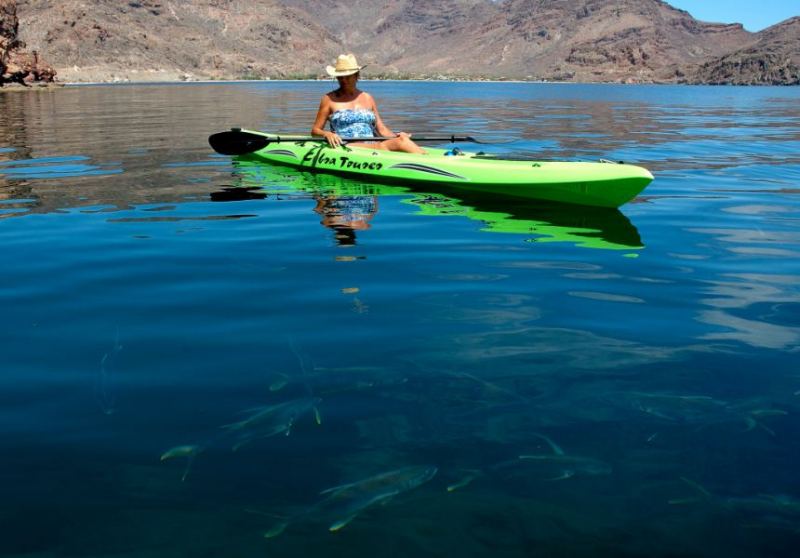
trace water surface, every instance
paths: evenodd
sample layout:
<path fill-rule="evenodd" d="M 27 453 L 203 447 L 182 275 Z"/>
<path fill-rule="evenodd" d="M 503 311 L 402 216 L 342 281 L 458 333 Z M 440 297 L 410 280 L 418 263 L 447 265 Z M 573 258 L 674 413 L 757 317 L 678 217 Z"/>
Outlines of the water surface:
<path fill-rule="evenodd" d="M 0 356 L 0 433 L 4 556 L 430 555 L 435 556 L 792 556 L 800 541 L 800 367 L 800 202 L 800 90 L 777 88 L 363 82 L 395 131 L 468 134 L 496 143 L 480 149 L 557 159 L 632 161 L 651 169 L 657 178 L 636 201 L 612 212 L 384 186 L 273 167 L 238 164 L 209 150 L 207 135 L 235 125 L 285 132 L 307 132 L 326 83 L 277 83 L 92 86 L 0 94 Z"/>

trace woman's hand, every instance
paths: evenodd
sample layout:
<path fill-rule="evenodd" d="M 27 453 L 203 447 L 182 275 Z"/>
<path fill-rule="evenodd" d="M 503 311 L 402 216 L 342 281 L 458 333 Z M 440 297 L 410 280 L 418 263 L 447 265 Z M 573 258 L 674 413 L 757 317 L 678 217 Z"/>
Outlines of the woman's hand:
<path fill-rule="evenodd" d="M 339 135 L 331 131 L 327 131 L 323 134 L 330 147 L 335 148 L 342 145 L 342 139 Z"/>

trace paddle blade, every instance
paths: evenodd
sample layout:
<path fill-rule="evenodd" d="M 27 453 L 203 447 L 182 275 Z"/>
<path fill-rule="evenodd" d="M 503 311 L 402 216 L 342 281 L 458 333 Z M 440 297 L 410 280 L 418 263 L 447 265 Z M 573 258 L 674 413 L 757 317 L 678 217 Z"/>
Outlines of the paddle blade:
<path fill-rule="evenodd" d="M 209 137 L 209 143 L 216 152 L 225 155 L 243 155 L 257 151 L 267 146 L 270 140 L 262 136 L 242 131 L 232 130 L 214 134 Z"/>

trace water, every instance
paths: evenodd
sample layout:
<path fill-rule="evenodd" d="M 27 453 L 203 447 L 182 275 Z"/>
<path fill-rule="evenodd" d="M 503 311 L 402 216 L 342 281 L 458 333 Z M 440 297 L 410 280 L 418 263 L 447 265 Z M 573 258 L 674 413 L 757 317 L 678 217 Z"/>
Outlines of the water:
<path fill-rule="evenodd" d="M 234 125 L 306 133 L 327 83 L 93 86 L 0 95 L 0 327 L 1 556 L 410 556 L 793 556 L 800 541 L 800 367 L 800 203 L 800 89 L 366 82 L 395 131 L 467 133 L 498 143 L 481 149 L 563 159 L 634 161 L 652 170 L 657 179 L 635 202 L 611 212 L 459 197 L 451 192 L 391 188 L 267 167 L 236 165 L 207 148 L 206 136 Z M 319 493 L 351 482 L 355 487 Z"/>

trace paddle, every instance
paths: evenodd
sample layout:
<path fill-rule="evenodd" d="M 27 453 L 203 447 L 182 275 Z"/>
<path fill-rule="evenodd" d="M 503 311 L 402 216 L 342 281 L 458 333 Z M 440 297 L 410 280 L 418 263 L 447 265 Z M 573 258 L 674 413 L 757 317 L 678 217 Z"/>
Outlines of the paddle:
<path fill-rule="evenodd" d="M 212 148 L 217 152 L 224 155 L 243 155 L 257 151 L 272 143 L 289 142 L 326 142 L 325 137 L 311 136 L 280 136 L 268 137 L 236 128 L 227 131 L 213 134 L 209 137 L 209 142 Z M 482 143 L 471 136 L 452 136 L 436 136 L 414 137 L 414 141 L 461 142 L 467 142 Z M 343 139 L 343 142 L 376 142 L 394 139 L 393 137 L 368 137 L 370 138 Z"/>

